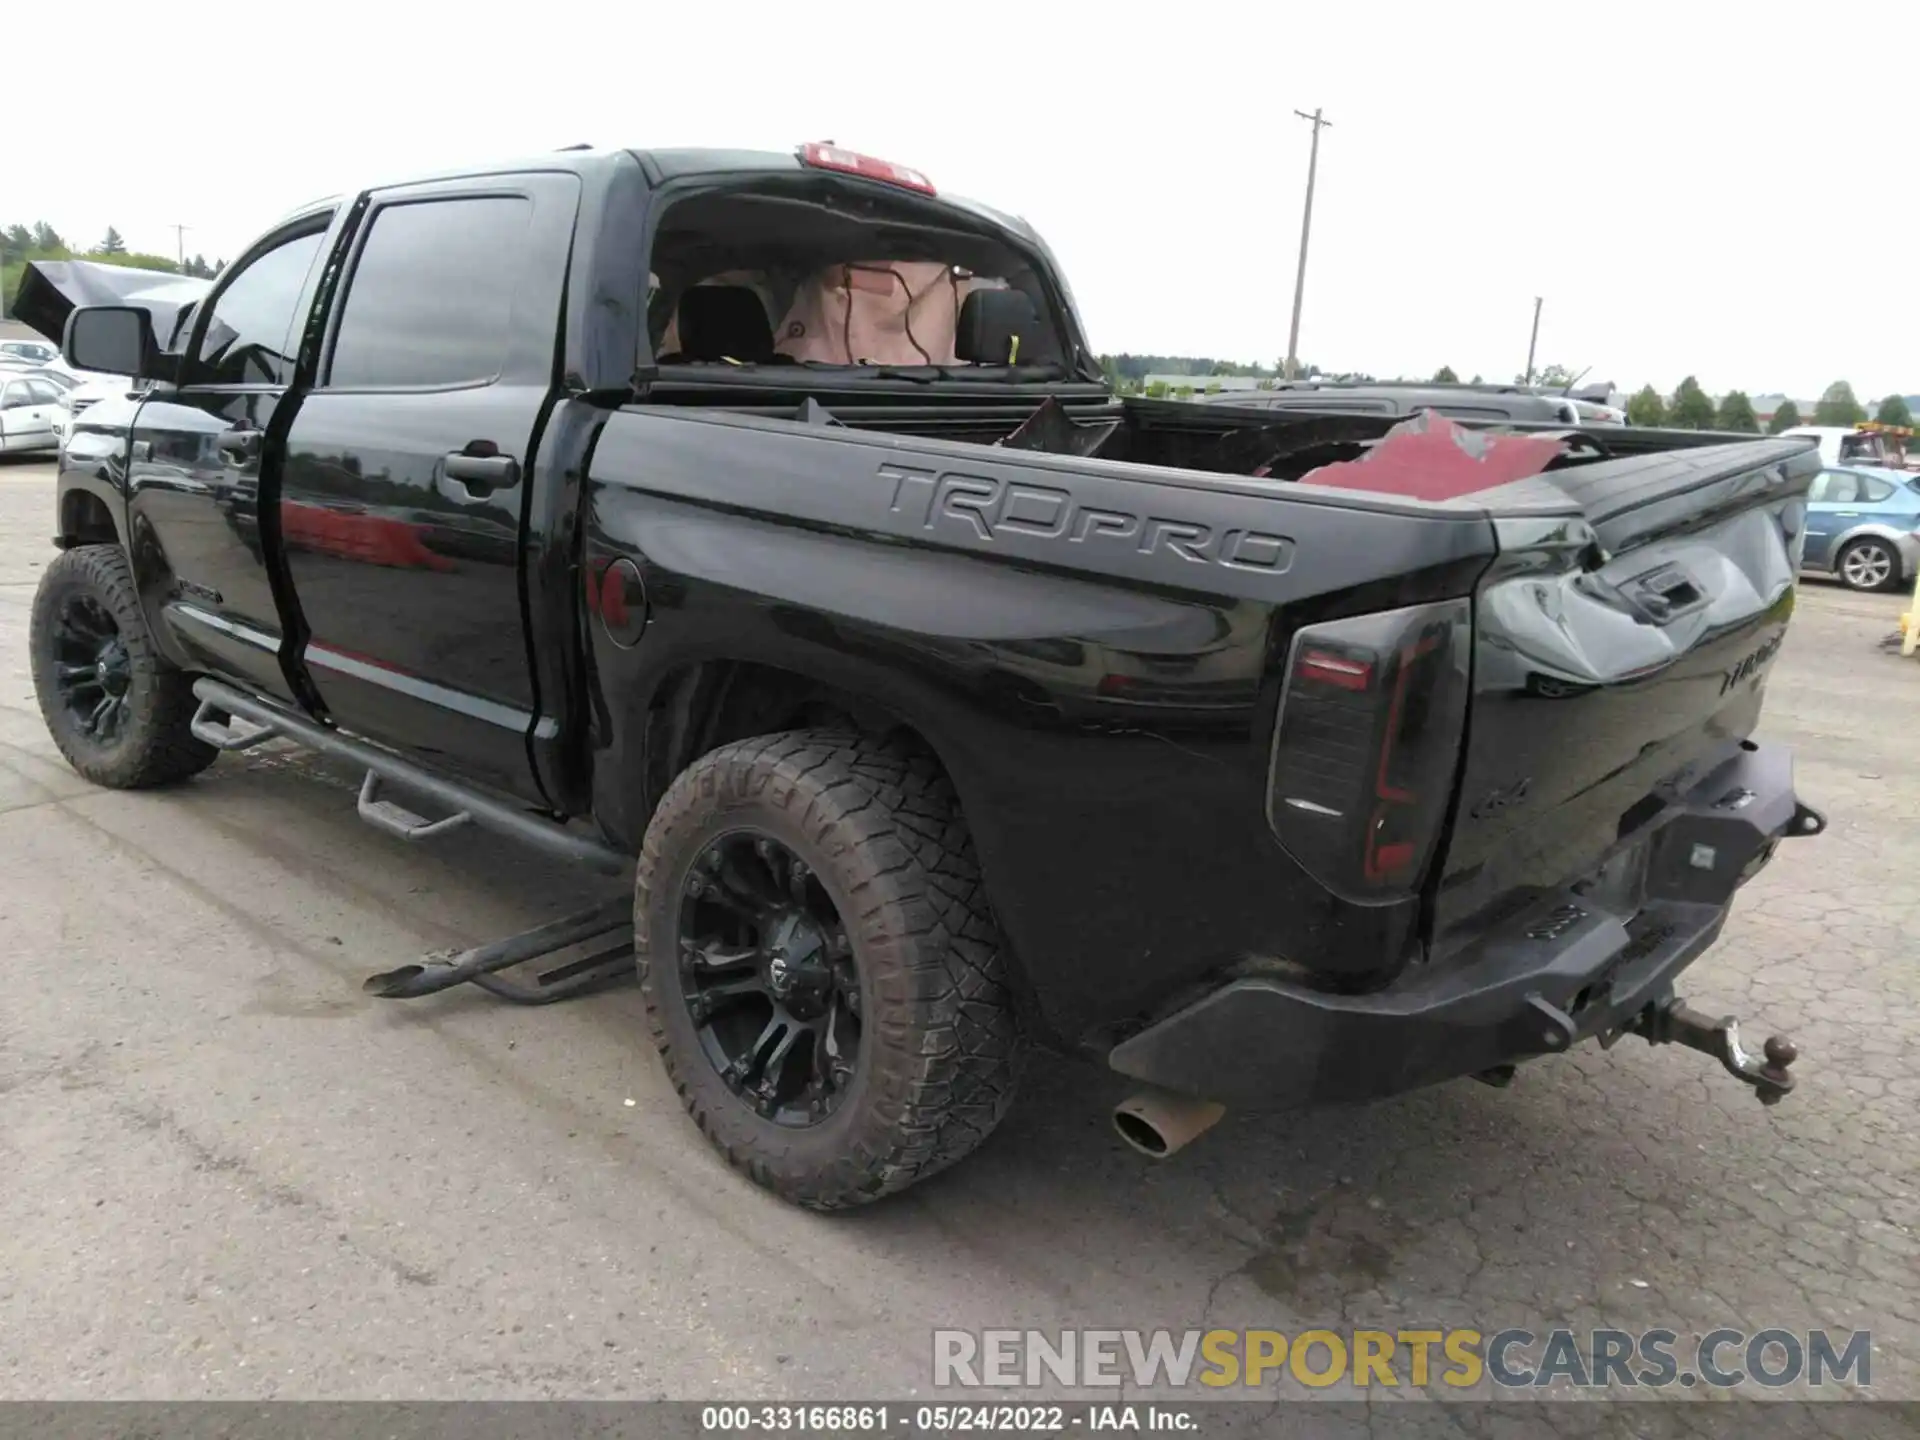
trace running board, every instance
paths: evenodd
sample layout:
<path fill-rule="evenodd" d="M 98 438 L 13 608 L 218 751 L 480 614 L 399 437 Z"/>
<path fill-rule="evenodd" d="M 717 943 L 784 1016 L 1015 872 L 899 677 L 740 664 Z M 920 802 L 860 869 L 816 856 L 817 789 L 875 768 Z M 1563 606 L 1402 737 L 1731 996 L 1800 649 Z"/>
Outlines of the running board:
<path fill-rule="evenodd" d="M 541 1006 L 635 973 L 631 899 L 623 896 L 506 938 L 462 952 L 429 956 L 418 962 L 368 977 L 361 986 L 365 993 L 382 998 L 413 999 L 469 982 L 510 1003 Z M 506 978 L 498 972 L 523 964 L 534 965 L 531 981 Z M 571 952 L 571 957 L 542 969 L 537 966 Z"/>
<path fill-rule="evenodd" d="M 190 733 L 197 739 L 223 752 L 236 752 L 245 750 L 276 737 L 277 731 L 272 727 L 253 723 L 230 714 L 223 720 L 215 718 L 225 713 L 203 698 L 189 725 Z"/>
<path fill-rule="evenodd" d="M 557 859 L 609 875 L 623 874 L 631 859 L 608 846 L 469 787 L 439 776 L 389 751 L 357 739 L 216 680 L 204 678 L 194 683 L 193 693 L 201 703 L 190 728 L 195 737 L 223 751 L 244 750 L 271 738 L 284 738 L 324 754 L 345 759 L 367 770 L 357 805 L 361 818 L 384 832 L 410 842 L 424 841 L 469 823 L 540 850 Z M 431 820 L 380 796 L 383 781 L 449 812 L 445 819 Z"/>
<path fill-rule="evenodd" d="M 439 820 L 428 820 L 394 801 L 379 799 L 380 775 L 370 768 L 364 778 L 357 801 L 357 812 L 362 821 L 408 843 L 424 841 L 467 825 L 473 818 L 470 811 L 462 810 Z"/>

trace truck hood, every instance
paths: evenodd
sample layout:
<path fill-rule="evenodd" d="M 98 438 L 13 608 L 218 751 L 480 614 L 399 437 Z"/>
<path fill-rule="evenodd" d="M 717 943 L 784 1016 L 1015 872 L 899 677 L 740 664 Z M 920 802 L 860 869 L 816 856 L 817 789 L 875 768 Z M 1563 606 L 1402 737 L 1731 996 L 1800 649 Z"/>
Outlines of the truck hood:
<path fill-rule="evenodd" d="M 62 344 L 67 317 L 77 308 L 90 305 L 136 305 L 153 315 L 154 332 L 163 348 L 171 348 L 193 306 L 211 289 L 212 281 L 141 269 L 82 261 L 35 261 L 27 263 L 14 303 L 14 317 L 57 345 Z"/>

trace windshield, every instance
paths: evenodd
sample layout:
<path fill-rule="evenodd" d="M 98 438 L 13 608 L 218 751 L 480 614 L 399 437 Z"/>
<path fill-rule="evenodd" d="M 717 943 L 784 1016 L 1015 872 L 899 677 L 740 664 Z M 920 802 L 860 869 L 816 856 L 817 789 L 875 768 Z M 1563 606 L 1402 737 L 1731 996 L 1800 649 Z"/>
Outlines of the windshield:
<path fill-rule="evenodd" d="M 1063 377 L 1069 373 L 1053 295 L 1037 264 L 995 228 L 956 207 L 810 176 L 761 178 L 745 187 L 697 193 L 670 206 L 655 237 L 649 306 L 650 335 L 657 364 L 731 368 L 787 366 L 928 378 L 964 378 L 969 375 Z"/>

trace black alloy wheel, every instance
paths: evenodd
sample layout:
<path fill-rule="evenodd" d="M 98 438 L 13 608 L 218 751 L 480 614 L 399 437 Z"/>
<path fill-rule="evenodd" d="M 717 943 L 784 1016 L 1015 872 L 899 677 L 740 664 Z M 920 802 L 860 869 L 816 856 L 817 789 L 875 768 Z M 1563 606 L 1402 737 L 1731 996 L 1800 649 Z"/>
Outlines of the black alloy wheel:
<path fill-rule="evenodd" d="M 775 733 L 728 743 L 698 758 L 675 778 L 652 812 L 635 872 L 635 951 L 648 1027 L 670 1081 L 698 1128 L 731 1165 L 785 1199 L 822 1211 L 865 1204 L 943 1170 L 985 1142 L 1012 1102 L 1025 1053 L 1012 991 L 1012 967 L 953 787 L 930 752 L 907 737 L 826 728 Z"/>
<path fill-rule="evenodd" d="M 725 1084 L 760 1116 L 784 1127 L 807 1128 L 831 1116 L 849 1091 L 861 1062 L 862 1004 L 857 965 L 837 908 L 809 866 L 785 844 L 762 832 L 739 830 L 717 836 L 699 853 L 682 889 L 678 943 L 684 1000 L 701 1049 Z"/>
<path fill-rule="evenodd" d="M 191 676 L 173 666 L 159 650 L 150 632 L 128 558 L 116 545 L 86 545 L 68 549 L 47 566 L 36 589 L 31 612 L 28 646 L 36 695 L 50 735 L 73 769 L 93 783 L 121 790 L 173 783 L 205 769 L 220 752 L 191 735 L 191 723 L 197 707 Z"/>
<path fill-rule="evenodd" d="M 54 683 L 59 702 L 77 733 L 102 746 L 112 745 L 124 732 L 130 720 L 129 694 L 133 680 L 131 656 L 116 621 L 95 596 L 79 593 L 66 595 L 57 608 L 52 628 Z"/>

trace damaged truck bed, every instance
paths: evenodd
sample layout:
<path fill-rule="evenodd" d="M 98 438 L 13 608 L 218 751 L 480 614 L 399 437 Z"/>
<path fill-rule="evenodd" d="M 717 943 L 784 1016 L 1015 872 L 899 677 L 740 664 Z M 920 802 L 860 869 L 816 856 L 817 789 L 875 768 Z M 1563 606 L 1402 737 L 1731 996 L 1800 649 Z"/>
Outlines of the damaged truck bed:
<path fill-rule="evenodd" d="M 1796 795 L 1788 753 L 1750 740 L 1792 601 L 1814 453 L 1805 443 L 1623 429 L 1533 429 L 1115 399 L 1104 387 L 1051 256 L 1024 223 L 937 193 L 918 173 L 818 145 L 793 154 L 586 151 L 367 191 L 289 216 L 228 270 L 166 346 L 138 305 L 46 310 L 75 364 L 145 377 L 153 389 L 88 410 L 61 467 L 58 559 L 35 600 L 34 674 L 49 727 L 76 769 L 104 785 L 180 781 L 226 750 L 288 738 L 363 764 L 362 816 L 404 842 L 474 823 L 633 882 L 632 895 L 470 953 L 383 971 L 369 988 L 403 998 L 474 980 L 513 1000 L 551 1000 L 638 969 L 656 1049 L 702 1129 L 751 1178 L 798 1202 L 831 1209 L 892 1192 L 970 1152 L 1006 1111 L 1030 1043 L 1087 1056 L 1140 1083 L 1115 1120 L 1140 1149 L 1170 1154 L 1230 1104 L 1272 1108 L 1381 1096 L 1627 1035 L 1700 1047 L 1769 1101 L 1791 1088 L 1789 1042 L 1749 1056 L 1732 1026 L 1682 1005 L 1674 986 L 1779 842 L 1823 827 Z"/>

